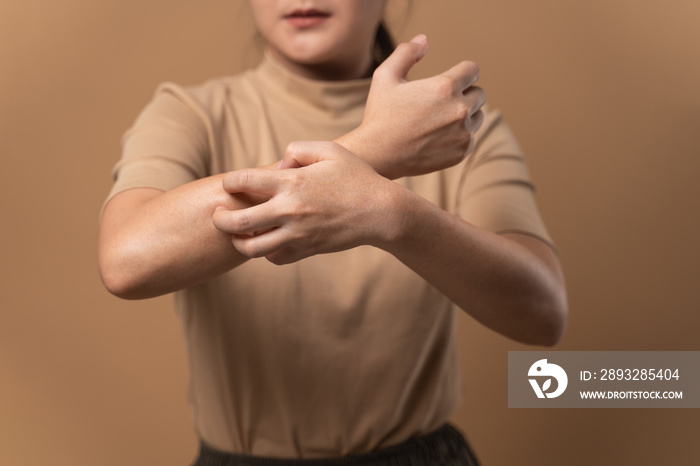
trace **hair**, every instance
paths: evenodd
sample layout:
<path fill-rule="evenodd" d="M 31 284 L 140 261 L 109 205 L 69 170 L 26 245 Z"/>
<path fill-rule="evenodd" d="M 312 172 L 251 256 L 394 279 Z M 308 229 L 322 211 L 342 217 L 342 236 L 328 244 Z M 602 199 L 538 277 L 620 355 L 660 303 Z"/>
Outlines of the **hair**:
<path fill-rule="evenodd" d="M 374 57 L 377 66 L 392 54 L 396 46 L 396 45 L 388 29 L 383 20 L 379 25 L 375 36 L 374 49 Z"/>
<path fill-rule="evenodd" d="M 374 53 L 375 67 L 380 64 L 393 53 L 397 45 L 386 23 L 390 23 L 394 26 L 396 25 L 398 18 L 402 18 L 400 29 L 405 27 L 414 7 L 414 0 L 406 0 L 398 5 L 394 4 L 394 0 L 386 0 L 385 9 L 385 16 L 380 23 L 375 35 L 374 48 Z M 387 20 L 386 15 L 394 17 L 393 20 Z M 393 8 L 388 8 L 391 1 Z"/>

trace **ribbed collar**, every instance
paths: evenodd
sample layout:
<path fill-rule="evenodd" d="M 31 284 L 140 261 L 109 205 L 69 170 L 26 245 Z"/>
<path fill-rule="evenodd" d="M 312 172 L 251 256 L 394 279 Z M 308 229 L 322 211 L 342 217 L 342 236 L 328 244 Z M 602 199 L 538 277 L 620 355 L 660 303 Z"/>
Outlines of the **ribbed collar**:
<path fill-rule="evenodd" d="M 317 112 L 327 115 L 339 116 L 357 108 L 365 105 L 371 82 L 371 78 L 342 81 L 323 81 L 313 80 L 296 75 L 288 70 L 272 56 L 270 52 L 266 51 L 262 62 L 254 72 L 267 91 L 290 104 L 309 112 Z"/>

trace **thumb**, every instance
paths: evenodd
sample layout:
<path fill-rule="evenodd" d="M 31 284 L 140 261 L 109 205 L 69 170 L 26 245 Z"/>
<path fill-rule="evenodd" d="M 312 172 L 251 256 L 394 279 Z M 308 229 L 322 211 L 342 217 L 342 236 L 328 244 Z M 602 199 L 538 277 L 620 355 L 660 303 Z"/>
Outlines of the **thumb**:
<path fill-rule="evenodd" d="M 333 143 L 325 141 L 296 141 L 289 144 L 286 149 L 284 156 L 277 168 L 298 168 L 307 166 L 333 157 Z"/>
<path fill-rule="evenodd" d="M 398 81 L 405 79 L 410 69 L 420 60 L 424 57 L 428 48 L 427 36 L 420 34 L 413 38 L 410 42 L 399 44 L 394 51 L 376 70 L 381 71 L 380 75 L 385 75 Z"/>

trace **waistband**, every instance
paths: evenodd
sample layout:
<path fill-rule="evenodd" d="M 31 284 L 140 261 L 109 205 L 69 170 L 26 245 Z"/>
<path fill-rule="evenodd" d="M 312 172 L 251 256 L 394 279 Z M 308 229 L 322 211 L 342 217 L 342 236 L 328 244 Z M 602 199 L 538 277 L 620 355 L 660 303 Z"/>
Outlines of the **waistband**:
<path fill-rule="evenodd" d="M 478 462 L 464 437 L 459 431 L 449 424 L 446 424 L 434 432 L 396 445 L 363 454 L 353 455 L 337 458 L 305 459 L 281 459 L 234 454 L 217 450 L 201 442 L 199 455 L 193 466 L 353 466 L 478 466 Z"/>

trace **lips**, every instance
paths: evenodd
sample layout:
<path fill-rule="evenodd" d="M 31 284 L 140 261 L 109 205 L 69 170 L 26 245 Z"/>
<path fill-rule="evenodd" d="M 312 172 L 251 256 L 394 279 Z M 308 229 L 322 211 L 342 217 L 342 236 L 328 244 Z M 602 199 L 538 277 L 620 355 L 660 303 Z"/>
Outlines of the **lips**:
<path fill-rule="evenodd" d="M 283 17 L 288 23 L 297 28 L 303 29 L 313 27 L 321 24 L 327 20 L 331 15 L 330 13 L 315 9 L 297 9 L 287 14 Z"/>

